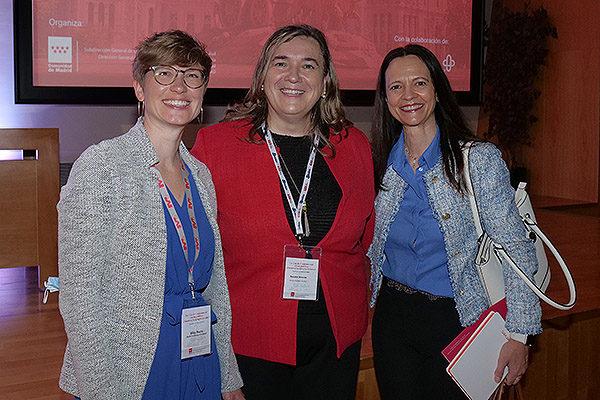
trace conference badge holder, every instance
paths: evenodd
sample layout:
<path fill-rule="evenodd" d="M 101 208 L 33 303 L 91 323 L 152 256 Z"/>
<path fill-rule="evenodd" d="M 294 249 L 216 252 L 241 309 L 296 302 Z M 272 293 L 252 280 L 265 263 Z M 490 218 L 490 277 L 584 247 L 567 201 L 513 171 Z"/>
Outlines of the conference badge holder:
<path fill-rule="evenodd" d="M 181 360 L 198 356 L 211 354 L 212 348 L 212 338 L 211 331 L 212 317 L 211 306 L 206 304 L 198 300 L 193 300 L 185 299 L 181 319 Z M 197 305 L 203 303 L 203 305 Z"/>
<path fill-rule="evenodd" d="M 318 287 L 319 267 L 322 251 L 322 247 L 312 247 L 308 246 L 300 247 L 298 244 L 284 245 L 284 258 L 283 291 L 282 298 L 294 300 L 310 300 L 314 301 L 318 300 Z"/>

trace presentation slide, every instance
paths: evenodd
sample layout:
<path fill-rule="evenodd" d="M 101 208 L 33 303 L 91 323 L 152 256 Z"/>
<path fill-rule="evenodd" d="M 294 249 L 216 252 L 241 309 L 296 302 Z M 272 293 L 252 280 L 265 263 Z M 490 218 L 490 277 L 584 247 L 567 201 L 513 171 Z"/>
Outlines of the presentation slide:
<path fill-rule="evenodd" d="M 435 1 L 397 0 L 127 0 L 120 1 L 55 0 L 33 0 L 33 86 L 102 87 L 132 87 L 131 65 L 137 43 L 155 32 L 171 29 L 182 29 L 204 42 L 213 61 L 209 88 L 249 88 L 255 64 L 265 41 L 277 28 L 288 24 L 307 23 L 316 26 L 326 34 L 342 89 L 374 90 L 380 61 L 390 49 L 412 43 L 425 46 L 434 52 L 444 67 L 455 91 L 470 91 L 472 0 L 439 0 Z"/>

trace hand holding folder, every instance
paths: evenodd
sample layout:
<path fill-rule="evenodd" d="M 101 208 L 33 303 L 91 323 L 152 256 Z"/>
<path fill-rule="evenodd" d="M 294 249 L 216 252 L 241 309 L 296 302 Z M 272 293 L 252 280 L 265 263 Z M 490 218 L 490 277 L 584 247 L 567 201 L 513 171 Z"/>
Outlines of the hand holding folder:
<path fill-rule="evenodd" d="M 494 379 L 494 372 L 497 366 L 498 358 L 501 348 L 508 341 L 508 336 L 504 327 L 505 321 L 500 312 L 506 313 L 506 304 L 498 303 L 485 312 L 475 324 L 465 329 L 442 353 L 450 362 L 447 368 L 448 373 L 471 400 L 487 400 L 498 386 Z M 506 375 L 507 369 L 503 374 Z"/>
<path fill-rule="evenodd" d="M 456 355 L 462 348 L 466 341 L 471 337 L 473 333 L 481 324 L 488 314 L 495 311 L 499 313 L 504 318 L 506 318 L 507 309 L 506 299 L 501 300 L 483 312 L 476 322 L 462 331 L 442 352 L 442 353 L 449 362 L 453 360 Z"/>

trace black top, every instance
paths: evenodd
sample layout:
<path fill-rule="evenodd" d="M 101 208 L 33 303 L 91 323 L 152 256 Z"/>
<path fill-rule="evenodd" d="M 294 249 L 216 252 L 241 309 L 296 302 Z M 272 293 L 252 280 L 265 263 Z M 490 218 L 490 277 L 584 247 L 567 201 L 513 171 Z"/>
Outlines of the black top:
<path fill-rule="evenodd" d="M 317 151 L 314 166 L 306 201 L 308 220 L 311 235 L 303 237 L 302 242 L 304 246 L 316 246 L 328 233 L 334 221 L 342 196 L 341 188 L 335 179 L 323 156 Z M 280 161 L 284 175 L 291 180 L 289 185 L 293 198 L 297 203 L 304 178 L 305 173 L 312 146 L 312 141 L 308 136 L 300 137 L 278 135 L 272 132 L 273 140 L 279 149 Z M 311 312 L 326 311 L 323 293 L 319 282 L 318 302 L 300 301 L 299 312 Z M 295 235 L 295 230 L 293 217 L 282 186 L 280 183 L 282 198 L 290 228 Z"/>

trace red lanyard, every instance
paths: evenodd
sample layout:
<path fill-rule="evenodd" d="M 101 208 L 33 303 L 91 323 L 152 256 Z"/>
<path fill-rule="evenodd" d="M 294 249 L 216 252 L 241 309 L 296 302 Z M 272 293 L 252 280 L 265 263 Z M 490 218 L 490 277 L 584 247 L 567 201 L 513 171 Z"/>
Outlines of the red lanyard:
<path fill-rule="evenodd" d="M 173 201 L 164 182 L 161 174 L 156 166 L 151 167 L 156 171 L 159 184 L 159 189 L 163 201 L 166 206 L 177 232 L 184 255 L 188 266 L 188 281 L 192 294 L 192 298 L 195 300 L 193 272 L 194 265 L 199 256 L 200 249 L 199 234 L 198 226 L 195 217 L 192 195 L 187 174 L 187 170 L 182 160 L 181 163 L 181 171 L 185 186 L 185 196 L 187 199 L 187 208 L 189 217 L 192 224 L 195 246 L 195 256 L 194 261 L 190 264 L 188 253 L 188 245 L 183 227 L 178 215 L 174 208 Z"/>

